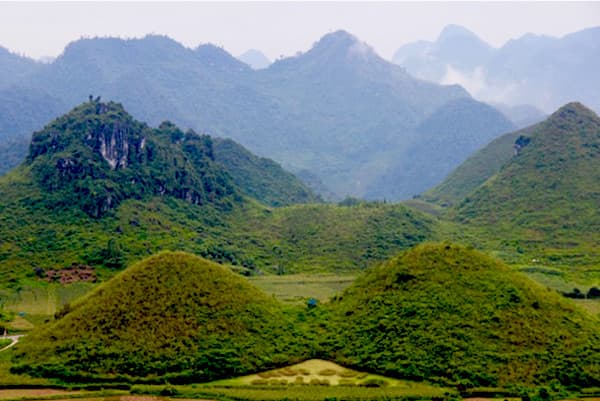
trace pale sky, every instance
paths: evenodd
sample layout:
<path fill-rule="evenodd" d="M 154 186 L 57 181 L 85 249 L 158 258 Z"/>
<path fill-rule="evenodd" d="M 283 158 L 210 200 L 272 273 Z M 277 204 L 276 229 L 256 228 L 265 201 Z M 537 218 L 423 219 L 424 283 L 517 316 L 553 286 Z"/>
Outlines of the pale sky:
<path fill-rule="evenodd" d="M 259 49 L 273 60 L 281 55 L 290 56 L 299 51 L 307 51 L 323 34 L 340 29 L 345 29 L 370 45 L 384 58 L 390 59 L 397 48 L 403 44 L 421 39 L 433 41 L 446 24 L 462 25 L 476 33 L 480 38 L 497 47 L 528 32 L 553 36 L 560 36 L 589 27 L 600 26 L 600 2 L 385 2 L 199 2 L 175 3 L 145 2 L 49 2 L 33 3 L 0 1 L 0 45 L 14 52 L 35 58 L 59 55 L 67 44 L 82 37 L 111 36 L 127 38 L 140 37 L 151 33 L 167 35 L 190 48 L 207 42 L 221 46 L 236 56 L 251 48 Z"/>

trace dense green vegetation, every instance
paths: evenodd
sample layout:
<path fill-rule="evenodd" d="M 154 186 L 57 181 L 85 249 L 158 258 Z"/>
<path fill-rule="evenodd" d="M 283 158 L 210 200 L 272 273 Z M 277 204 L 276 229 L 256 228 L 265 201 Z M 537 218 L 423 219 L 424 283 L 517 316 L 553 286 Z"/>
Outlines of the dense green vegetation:
<path fill-rule="evenodd" d="M 68 382 L 118 382 L 163 383 L 202 382 L 260 372 L 317 356 L 370 372 L 402 379 L 436 382 L 461 388 L 484 387 L 518 389 L 552 383 L 573 389 L 600 385 L 600 336 L 596 328 L 599 322 L 556 293 L 537 284 L 498 261 L 476 251 L 458 245 L 428 243 L 414 248 L 370 270 L 328 305 L 284 307 L 227 268 L 188 254 L 165 252 L 137 263 L 79 300 L 64 306 L 50 322 L 36 329 L 14 347 L 12 373 L 59 379 Z"/>
<path fill-rule="evenodd" d="M 63 270 L 72 265 L 91 266 L 100 281 L 131 262 L 163 250 L 184 250 L 218 261 L 238 266 L 248 274 L 261 272 L 344 271 L 360 269 L 433 236 L 435 221 L 400 205 L 377 203 L 358 203 L 352 206 L 306 205 L 272 209 L 249 198 L 252 194 L 264 202 L 285 204 L 316 199 L 299 181 L 275 164 L 252 155 L 230 141 L 217 141 L 216 151 L 211 137 L 190 132 L 184 133 L 171 123 L 164 122 L 155 130 L 135 120 L 117 104 L 89 100 L 34 134 L 28 158 L 21 166 L 0 179 L 0 278 L 15 291 L 23 285 L 34 286 L 47 278 L 48 270 Z M 251 177 L 246 170 L 252 168 Z"/>
<path fill-rule="evenodd" d="M 221 164 L 233 179 L 235 184 L 251 197 L 267 205 L 274 206 L 282 206 L 300 203 L 312 203 L 320 200 L 313 191 L 292 174 L 286 171 L 274 161 L 256 156 L 232 140 L 216 138 L 213 141 L 214 156 L 216 161 Z"/>
<path fill-rule="evenodd" d="M 474 250 L 451 244 L 423 244 L 369 271 L 335 300 L 332 306 L 336 318 L 331 320 L 335 358 L 341 363 L 391 376 L 422 380 L 426 379 L 465 386 L 505 386 L 519 383 L 528 385 L 546 383 L 556 379 L 564 385 L 595 386 L 600 382 L 600 336 L 597 329 L 598 319 L 591 318 L 554 292 L 540 286 L 510 269 L 505 265 Z"/>
<path fill-rule="evenodd" d="M 41 279 L 36 276 L 35 268 L 60 269 L 81 263 L 95 267 L 100 280 L 113 274 L 115 269 L 162 250 L 184 250 L 221 262 L 238 266 L 250 274 L 265 272 L 275 273 L 353 271 L 359 270 L 424 240 L 435 238 L 436 223 L 432 219 L 401 205 L 366 204 L 349 207 L 330 205 L 303 205 L 272 209 L 253 202 L 244 202 L 225 212 L 210 205 L 193 205 L 172 197 L 154 197 L 143 200 L 127 200 L 102 218 L 92 218 L 76 207 L 62 210 L 49 210 L 40 203 L 30 203 L 31 199 L 45 199 L 42 191 L 25 177 L 20 169 L 0 180 L 3 201 L 0 205 L 0 234 L 2 238 L 0 258 L 0 276 L 3 282 L 14 290 L 37 284 Z"/>
<path fill-rule="evenodd" d="M 549 384 L 574 388 L 600 386 L 600 334 L 593 304 L 586 313 L 552 289 L 541 287 L 497 261 L 471 249 L 449 244 L 422 244 L 377 267 L 372 266 L 424 241 L 449 238 L 483 248 L 516 262 L 527 275 L 572 274 L 563 264 L 587 267 L 578 273 L 586 293 L 599 284 L 593 270 L 600 258 L 595 241 L 600 223 L 597 215 L 600 118 L 579 104 L 568 104 L 543 123 L 501 138 L 468 163 L 459 188 L 439 201 L 454 202 L 486 175 L 495 174 L 449 211 L 417 199 L 405 205 L 347 199 L 336 205 L 320 203 L 274 207 L 317 199 L 298 180 L 275 163 L 257 157 L 233 142 L 182 131 L 169 121 L 154 129 L 133 119 L 120 105 L 91 99 L 34 134 L 26 162 L 0 180 L 0 302 L 14 311 L 45 291 L 54 309 L 39 309 L 26 319 L 10 312 L 5 319 L 39 326 L 12 350 L 12 372 L 60 382 L 190 383 L 228 378 L 282 366 L 308 358 L 321 357 L 373 373 L 464 388 L 537 386 Z M 292 286 L 285 307 L 228 269 L 192 255 L 166 251 L 186 251 L 229 265 L 234 272 L 251 276 L 274 275 L 263 287 L 273 286 L 277 275 L 368 272 L 328 305 L 322 295 L 329 283 L 319 282 L 305 292 Z M 574 297 L 581 293 L 569 290 L 552 283 L 552 287 Z M 214 393 L 236 398 L 240 388 Z M 59 292 L 62 285 L 78 281 L 73 291 Z M 73 296 L 94 287 L 90 293 L 72 303 Z M 347 287 L 348 281 L 331 283 L 336 288 Z M 307 306 L 309 296 L 322 301 Z M 490 162 L 496 154 L 507 161 Z M 266 389 L 253 388 L 257 398 Z M 27 329 L 14 323 L 10 330 Z M 0 372 L 8 369 L 3 358 Z M 554 262 L 560 269 L 544 267 Z"/>
<path fill-rule="evenodd" d="M 149 195 L 169 195 L 196 204 L 211 203 L 218 207 L 229 207 L 237 194 L 227 174 L 214 161 L 211 138 L 207 136 L 200 136 L 191 131 L 185 134 L 170 122 L 163 122 L 156 131 L 135 120 L 118 103 L 102 103 L 90 97 L 90 101 L 77 107 L 67 114 L 55 120 L 33 135 L 27 162 L 34 180 L 48 195 L 45 200 L 48 209 L 71 207 L 75 200 L 80 209 L 92 217 L 100 217 L 126 199 L 139 199 Z"/>
<path fill-rule="evenodd" d="M 57 320 L 28 335 L 16 347 L 14 372 L 40 376 L 60 378 L 65 381 L 125 381 L 138 379 L 160 383 L 167 379 L 172 382 L 207 381 L 271 368 L 305 358 L 308 352 L 290 317 L 286 315 L 274 300 L 252 286 L 244 279 L 221 266 L 188 254 L 165 252 L 147 259 L 133 266 L 73 304 L 65 306 L 56 316 Z"/>
<path fill-rule="evenodd" d="M 484 246 L 493 249 L 502 249 L 527 255 L 543 263 L 558 262 L 564 264 L 593 265 L 600 262 L 597 235 L 600 229 L 600 216 L 598 212 L 598 202 L 600 190 L 600 117 L 580 104 L 572 103 L 561 108 L 545 121 L 528 129 L 528 135 L 521 135 L 515 143 L 519 153 L 503 165 L 501 169 L 449 211 L 450 217 L 477 233 Z"/>

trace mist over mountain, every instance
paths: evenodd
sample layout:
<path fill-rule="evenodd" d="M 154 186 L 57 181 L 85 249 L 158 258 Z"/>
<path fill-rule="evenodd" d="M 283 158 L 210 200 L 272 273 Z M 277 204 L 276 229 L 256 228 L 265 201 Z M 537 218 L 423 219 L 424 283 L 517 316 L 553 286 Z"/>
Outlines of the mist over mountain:
<path fill-rule="evenodd" d="M 490 102 L 504 103 L 510 105 L 529 104 L 549 113 L 569 101 L 578 100 L 584 102 L 597 111 L 600 111 L 600 101 L 596 95 L 600 87 L 600 81 L 597 72 L 600 67 L 600 27 L 590 28 L 558 38 L 528 34 L 509 41 L 500 48 L 493 48 L 465 28 L 451 25 L 445 28 L 435 42 L 421 41 L 407 44 L 399 48 L 393 58 L 394 62 L 404 67 L 416 77 L 440 83 L 457 83 L 463 85 L 475 98 Z"/>
<path fill-rule="evenodd" d="M 267 68 L 272 62 L 260 51 L 255 49 L 250 49 L 238 56 L 238 59 L 245 63 L 255 70 Z"/>
<path fill-rule="evenodd" d="M 43 65 L 25 78 L 14 78 L 14 85 L 22 90 L 33 90 L 51 94 L 63 104 L 76 105 L 92 93 L 121 102 L 136 118 L 155 126 L 166 118 L 180 126 L 235 140 L 256 154 L 274 159 L 290 171 L 306 171 L 339 197 L 350 196 L 365 196 L 382 175 L 407 157 L 407 152 L 421 148 L 426 137 L 418 132 L 419 125 L 450 101 L 470 97 L 464 89 L 456 85 L 444 86 L 415 79 L 403 69 L 382 59 L 366 44 L 347 32 L 339 31 L 323 36 L 308 52 L 274 62 L 269 68 L 256 71 L 218 47 L 206 44 L 192 50 L 164 36 L 148 36 L 142 39 L 125 40 L 112 38 L 81 39 L 70 44 L 53 63 Z M 377 195 L 389 199 L 421 192 L 429 186 L 412 177 L 390 183 Z M 475 139 L 465 149 L 476 147 L 486 142 L 469 130 L 455 134 L 461 137 Z M 491 132 L 501 132 L 505 127 L 495 125 L 499 118 L 495 117 L 487 122 Z M 455 166 L 440 167 L 442 176 Z M 463 106 L 476 107 L 476 101 Z M 434 126 L 429 134 L 436 135 Z"/>

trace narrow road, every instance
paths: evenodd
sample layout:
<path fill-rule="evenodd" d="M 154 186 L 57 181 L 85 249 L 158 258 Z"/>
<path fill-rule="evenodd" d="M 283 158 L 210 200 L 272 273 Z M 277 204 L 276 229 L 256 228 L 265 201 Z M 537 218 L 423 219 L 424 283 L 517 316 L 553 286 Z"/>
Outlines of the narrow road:
<path fill-rule="evenodd" d="M 22 335 L 3 336 L 0 336 L 0 339 L 9 339 L 12 341 L 11 344 L 8 345 L 1 349 L 0 348 L 0 352 L 4 351 L 12 347 L 17 343 L 18 343 L 19 339 L 25 335 L 20 334 Z"/>

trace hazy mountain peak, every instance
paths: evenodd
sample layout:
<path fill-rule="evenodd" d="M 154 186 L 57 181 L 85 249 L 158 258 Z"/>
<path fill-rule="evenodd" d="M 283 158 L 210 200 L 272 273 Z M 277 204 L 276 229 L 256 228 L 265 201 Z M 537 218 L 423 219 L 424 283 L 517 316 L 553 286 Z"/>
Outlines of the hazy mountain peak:
<path fill-rule="evenodd" d="M 480 39 L 473 32 L 462 26 L 458 25 L 452 24 L 445 26 L 438 37 L 438 41 L 442 41 L 448 39 L 453 39 L 458 37 L 465 38 L 475 38 Z"/>
<path fill-rule="evenodd" d="M 140 56 L 145 55 L 154 56 L 159 52 L 180 52 L 188 50 L 178 42 L 164 35 L 147 35 L 142 38 L 125 39 L 116 37 L 104 37 L 82 38 L 68 44 L 59 59 L 77 60 L 83 57 L 88 57 L 97 58 L 102 55 L 105 58 L 112 57 L 119 61 L 140 59 Z"/>
<path fill-rule="evenodd" d="M 209 43 L 207 44 L 202 44 L 195 49 L 196 54 L 202 62 L 212 67 L 216 67 L 222 69 L 228 69 L 249 70 L 248 66 L 233 56 L 221 47 Z"/>
<path fill-rule="evenodd" d="M 347 51 L 354 48 L 363 46 L 370 49 L 370 47 L 359 40 L 358 38 L 344 30 L 339 30 L 332 33 L 329 33 L 325 35 L 314 45 L 313 50 L 318 52 L 323 51 Z"/>
<path fill-rule="evenodd" d="M 267 68 L 272 62 L 260 51 L 255 49 L 250 49 L 238 56 L 238 59 L 248 65 L 255 70 Z"/>
<path fill-rule="evenodd" d="M 339 46 L 350 45 L 358 41 L 356 37 L 350 33 L 344 30 L 337 30 L 337 31 L 326 34 L 320 39 L 315 47 L 322 45 L 331 45 L 333 44 Z"/>
<path fill-rule="evenodd" d="M 379 58 L 372 48 L 367 44 L 348 32 L 343 30 L 339 30 L 332 33 L 327 34 L 320 39 L 307 54 L 324 56 L 328 59 L 336 60 L 355 59 L 363 60 L 368 59 Z"/>

